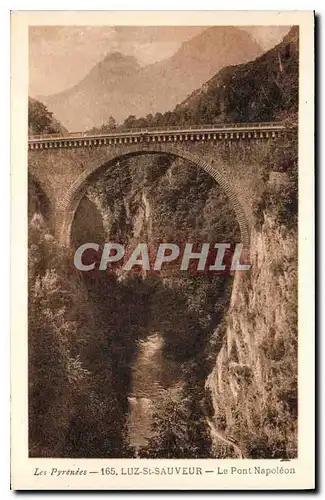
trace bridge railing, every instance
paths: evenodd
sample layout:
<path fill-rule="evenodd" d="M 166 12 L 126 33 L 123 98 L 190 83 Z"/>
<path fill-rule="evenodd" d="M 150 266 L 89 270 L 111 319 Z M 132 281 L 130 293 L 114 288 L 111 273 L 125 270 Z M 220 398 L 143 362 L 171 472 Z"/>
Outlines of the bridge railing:
<path fill-rule="evenodd" d="M 135 135 L 148 133 L 150 134 L 157 133 L 180 132 L 180 133 L 200 131 L 204 130 L 208 131 L 231 130 L 239 128 L 247 129 L 266 128 L 284 128 L 284 125 L 280 122 L 260 122 L 258 123 L 220 123 L 197 125 L 158 127 L 150 127 L 140 128 L 118 129 L 103 133 L 96 133 L 88 131 L 82 132 L 72 132 L 62 135 L 63 133 L 34 135 L 29 136 L 29 141 L 38 140 L 65 139 L 76 139 L 92 137 L 92 138 L 101 137 L 116 137 L 123 136 L 127 134 L 131 135 Z"/>

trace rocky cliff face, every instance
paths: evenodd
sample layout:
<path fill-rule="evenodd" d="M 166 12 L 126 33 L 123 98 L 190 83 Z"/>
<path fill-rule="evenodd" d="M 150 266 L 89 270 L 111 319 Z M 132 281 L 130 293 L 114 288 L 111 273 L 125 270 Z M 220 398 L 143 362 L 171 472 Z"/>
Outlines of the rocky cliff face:
<path fill-rule="evenodd" d="M 295 232 L 288 231 L 270 217 L 266 217 L 261 230 L 253 232 L 251 257 L 252 267 L 250 274 L 238 273 L 235 277 L 230 307 L 222 324 L 216 332 L 216 338 L 222 339 L 222 347 L 218 353 L 214 369 L 207 379 L 206 386 L 211 395 L 213 406 L 213 415 L 209 422 L 211 428 L 216 456 L 260 458 L 276 458 L 283 457 L 292 458 L 297 456 L 297 324 L 297 237 Z"/>
<path fill-rule="evenodd" d="M 292 458 L 297 456 L 297 301 L 298 276 L 297 271 L 297 203 L 298 197 L 297 138 L 294 134 L 282 143 L 277 145 L 266 161 L 260 163 L 259 168 L 264 169 L 265 182 L 264 191 L 254 210 L 255 225 L 251 237 L 251 271 L 237 274 L 234 280 L 230 305 L 210 342 L 214 366 L 206 382 L 207 399 L 213 404 L 204 407 L 213 442 L 213 455 L 220 458 L 236 457 L 259 458 Z M 281 44 L 249 64 L 224 69 L 174 111 L 174 119 L 190 122 L 198 116 L 216 119 L 245 121 L 289 119 L 291 123 L 296 121 L 298 105 L 298 28 L 292 28 Z"/>

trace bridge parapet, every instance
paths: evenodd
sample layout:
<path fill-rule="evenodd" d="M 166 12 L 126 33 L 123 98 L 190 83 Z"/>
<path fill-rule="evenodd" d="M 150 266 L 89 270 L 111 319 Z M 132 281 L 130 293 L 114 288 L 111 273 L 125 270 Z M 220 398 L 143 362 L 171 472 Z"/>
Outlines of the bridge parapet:
<path fill-rule="evenodd" d="M 261 140 L 274 138 L 285 131 L 286 127 L 280 123 L 269 123 L 247 124 L 237 123 L 235 124 L 203 125 L 187 127 L 177 127 L 134 129 L 122 130 L 104 134 L 90 134 L 82 132 L 75 132 L 63 136 L 57 134 L 53 135 L 35 136 L 30 137 L 28 143 L 29 149 L 35 149 L 89 147 L 107 145 L 137 144 L 145 142 L 150 143 L 192 142 L 203 141 Z"/>

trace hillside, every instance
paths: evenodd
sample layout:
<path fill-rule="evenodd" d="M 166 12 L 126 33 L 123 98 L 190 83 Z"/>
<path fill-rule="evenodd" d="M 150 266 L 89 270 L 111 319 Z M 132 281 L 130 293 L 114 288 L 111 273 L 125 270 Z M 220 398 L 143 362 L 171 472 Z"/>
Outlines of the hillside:
<path fill-rule="evenodd" d="M 199 87 L 224 66 L 242 63 L 254 59 L 263 52 L 261 47 L 246 31 L 233 27 L 221 27 L 216 26 L 207 29 L 190 40 L 182 44 L 180 48 L 171 58 L 141 68 L 135 58 L 117 53 L 108 54 L 105 59 L 98 63 L 82 81 L 67 91 L 51 96 L 38 97 L 69 130 L 82 130 L 101 125 L 112 115 L 119 122 L 129 115 L 144 116 L 150 113 L 163 112 L 173 108 L 195 89 Z"/>
<path fill-rule="evenodd" d="M 228 121 L 229 122 L 252 122 L 277 120 L 286 118 L 288 114 L 298 112 L 298 70 L 299 66 L 298 51 L 298 28 L 293 27 L 280 44 L 253 61 L 246 64 L 224 68 L 198 90 L 192 93 L 188 98 L 175 108 L 173 120 L 182 123 L 203 123 Z"/>

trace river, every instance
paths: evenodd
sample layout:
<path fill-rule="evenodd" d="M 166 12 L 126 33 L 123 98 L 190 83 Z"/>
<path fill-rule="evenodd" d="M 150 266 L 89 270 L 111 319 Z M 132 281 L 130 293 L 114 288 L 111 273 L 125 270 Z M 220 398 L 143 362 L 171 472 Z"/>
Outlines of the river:
<path fill-rule="evenodd" d="M 149 335 L 146 339 L 139 342 L 139 349 L 137 357 L 132 368 L 132 390 L 128 398 L 129 406 L 129 412 L 127 424 L 128 438 L 130 445 L 134 447 L 137 452 L 147 444 L 148 440 L 153 435 L 153 431 L 151 427 L 155 402 L 160 389 L 165 389 L 176 383 L 179 375 L 179 364 L 164 357 L 163 350 L 163 339 L 160 333 L 155 332 Z"/>

